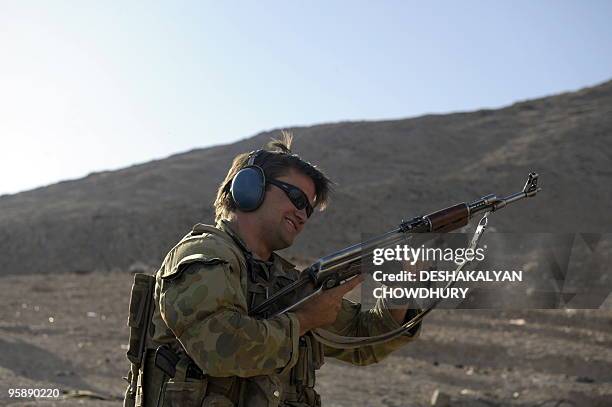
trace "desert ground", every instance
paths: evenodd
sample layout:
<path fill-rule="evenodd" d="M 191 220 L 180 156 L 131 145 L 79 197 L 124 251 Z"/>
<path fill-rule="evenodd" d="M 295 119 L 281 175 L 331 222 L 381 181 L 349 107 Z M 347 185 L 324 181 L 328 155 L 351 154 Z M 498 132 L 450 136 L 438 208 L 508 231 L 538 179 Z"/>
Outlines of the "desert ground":
<path fill-rule="evenodd" d="M 438 391 L 438 405 L 467 406 L 556 406 L 599 407 L 612 406 L 612 310 L 545 310 L 517 311 L 435 310 L 425 320 L 420 338 L 379 364 L 358 368 L 328 358 L 316 379 L 325 407 L 430 406 L 433 393 Z M 129 272 L 91 273 L 69 273 L 14 275 L 0 277 L 2 296 L 0 311 L 0 405 L 19 406 L 47 405 L 120 406 L 125 385 L 122 379 L 128 368 L 125 352 L 127 337 L 126 317 L 132 276 Z M 57 388 L 61 394 L 60 398 L 40 399 L 9 398 L 8 391 L 13 388 Z"/>

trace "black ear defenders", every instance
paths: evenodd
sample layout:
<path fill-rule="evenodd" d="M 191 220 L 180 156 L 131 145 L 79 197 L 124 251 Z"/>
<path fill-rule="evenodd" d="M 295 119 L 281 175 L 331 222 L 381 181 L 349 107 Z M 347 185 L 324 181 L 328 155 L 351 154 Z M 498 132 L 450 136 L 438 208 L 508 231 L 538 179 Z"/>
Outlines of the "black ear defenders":
<path fill-rule="evenodd" d="M 238 172 L 234 177 L 231 184 L 230 192 L 233 200 L 239 210 L 246 212 L 254 211 L 263 203 L 266 185 L 265 173 L 261 167 L 254 164 L 257 157 L 262 150 L 257 150 L 250 153 L 247 165 Z"/>

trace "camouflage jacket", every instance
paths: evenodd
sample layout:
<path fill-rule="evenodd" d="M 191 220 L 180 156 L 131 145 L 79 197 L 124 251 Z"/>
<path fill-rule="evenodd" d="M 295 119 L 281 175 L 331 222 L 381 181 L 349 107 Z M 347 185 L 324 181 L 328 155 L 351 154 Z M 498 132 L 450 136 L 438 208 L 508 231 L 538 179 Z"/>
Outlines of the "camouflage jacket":
<path fill-rule="evenodd" d="M 330 348 L 317 342 L 310 334 L 299 337 L 300 328 L 298 318 L 291 312 L 271 318 L 259 319 L 248 316 L 248 310 L 274 292 L 297 278 L 299 273 L 291 263 L 274 254 L 271 262 L 259 262 L 255 272 L 247 263 L 248 250 L 227 222 L 222 221 L 215 227 L 199 224 L 169 252 L 156 276 L 155 308 L 150 329 L 153 346 L 168 344 L 177 351 L 185 351 L 209 379 L 209 392 L 227 393 L 236 388 L 236 380 L 241 381 L 240 390 L 227 397 L 235 401 L 246 399 L 249 406 L 320 406 L 320 399 L 314 390 L 315 372 L 323 363 L 324 355 L 357 365 L 365 365 L 377 362 L 415 337 L 419 327 L 412 333 L 381 345 L 344 350 Z M 376 335 L 398 327 L 384 302 L 379 301 L 373 309 L 362 311 L 360 304 L 344 299 L 339 316 L 330 331 L 347 336 L 367 336 Z"/>

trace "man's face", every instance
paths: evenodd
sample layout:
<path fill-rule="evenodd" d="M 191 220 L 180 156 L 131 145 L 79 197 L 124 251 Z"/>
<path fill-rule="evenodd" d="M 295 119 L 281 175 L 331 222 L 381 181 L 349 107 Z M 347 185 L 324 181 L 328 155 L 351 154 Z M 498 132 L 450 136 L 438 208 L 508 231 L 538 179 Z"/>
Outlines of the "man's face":
<path fill-rule="evenodd" d="M 257 210 L 263 232 L 262 238 L 266 239 L 267 243 L 271 251 L 283 249 L 292 245 L 295 238 L 303 229 L 307 220 L 306 209 L 298 210 L 290 200 L 286 193 L 278 187 L 274 185 L 268 185 L 264 201 L 261 207 Z M 276 177 L 276 179 L 292 185 L 303 191 L 306 195 L 312 206 L 315 198 L 315 188 L 314 183 L 311 178 L 291 168 L 286 175 Z"/>

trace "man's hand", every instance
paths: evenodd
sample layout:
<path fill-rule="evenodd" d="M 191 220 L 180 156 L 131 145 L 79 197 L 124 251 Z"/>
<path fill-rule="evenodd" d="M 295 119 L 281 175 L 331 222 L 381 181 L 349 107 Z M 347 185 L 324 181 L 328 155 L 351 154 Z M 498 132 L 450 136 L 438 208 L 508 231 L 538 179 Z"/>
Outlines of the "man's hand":
<path fill-rule="evenodd" d="M 330 325 L 335 321 L 340 310 L 343 296 L 362 282 L 364 278 L 360 275 L 341 285 L 325 291 L 323 293 L 312 298 L 307 301 L 294 312 L 300 323 L 300 336 L 313 329 Z"/>

